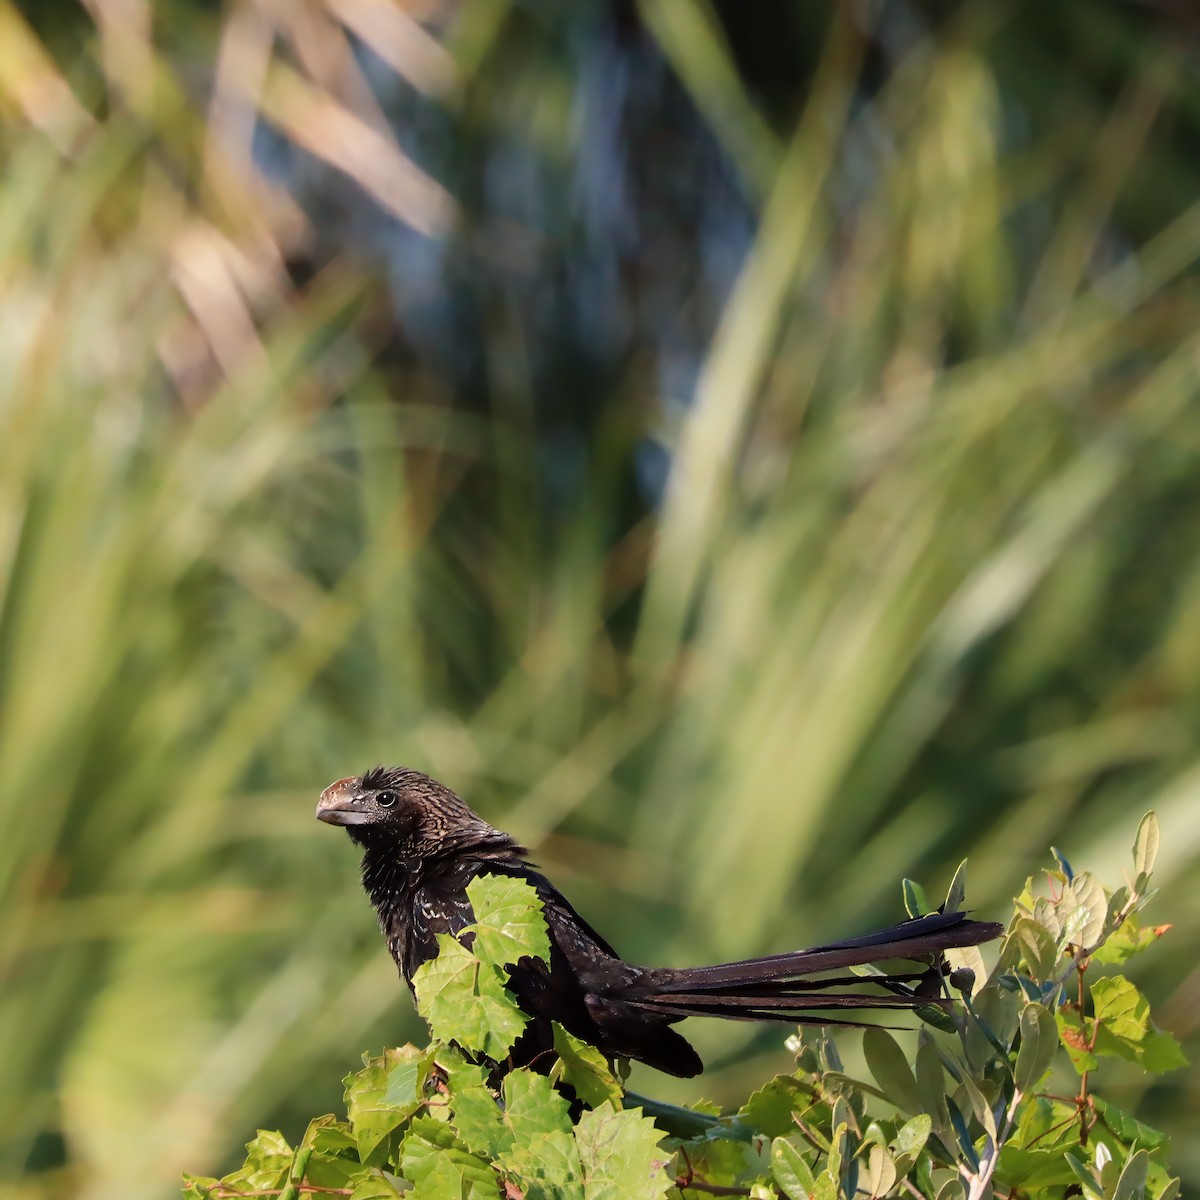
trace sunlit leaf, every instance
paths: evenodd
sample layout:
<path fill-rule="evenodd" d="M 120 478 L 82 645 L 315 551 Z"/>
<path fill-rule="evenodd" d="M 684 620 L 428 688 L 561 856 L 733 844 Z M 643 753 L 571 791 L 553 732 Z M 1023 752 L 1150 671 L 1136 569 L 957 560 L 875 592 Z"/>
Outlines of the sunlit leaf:
<path fill-rule="evenodd" d="M 1159 849 L 1161 836 L 1157 815 L 1152 811 L 1145 814 L 1140 822 L 1136 833 L 1133 850 L 1135 875 L 1148 877 L 1153 871 Z"/>
<path fill-rule="evenodd" d="M 542 903 L 534 889 L 524 879 L 499 875 L 481 875 L 471 880 L 466 889 L 475 915 L 473 951 L 480 960 L 498 966 L 512 964 L 527 956 L 549 962 L 549 942 L 542 910 Z"/>
<path fill-rule="evenodd" d="M 606 1102 L 598 1108 L 582 1113 L 574 1130 L 584 1182 L 584 1200 L 657 1200 L 666 1195 L 673 1182 L 663 1167 L 669 1156 L 659 1148 L 664 1135 L 645 1117 L 635 1110 L 618 1111 Z"/>

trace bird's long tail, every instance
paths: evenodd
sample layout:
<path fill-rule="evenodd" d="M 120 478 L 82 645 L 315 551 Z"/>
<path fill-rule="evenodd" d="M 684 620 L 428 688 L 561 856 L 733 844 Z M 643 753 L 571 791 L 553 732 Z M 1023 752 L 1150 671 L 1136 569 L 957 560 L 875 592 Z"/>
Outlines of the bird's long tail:
<path fill-rule="evenodd" d="M 704 967 L 648 969 L 643 979 L 645 991 L 629 1000 L 640 1008 L 675 1017 L 708 1015 L 730 1019 L 769 1020 L 821 1024 L 859 1024 L 856 1020 L 815 1014 L 833 1010 L 908 1009 L 945 1003 L 940 994 L 944 950 L 979 945 L 1002 934 L 1002 924 L 970 920 L 960 913 L 944 914 L 935 913 L 860 937 L 810 949 Z M 923 965 L 922 970 L 875 975 L 836 974 L 850 968 L 906 959 Z"/>

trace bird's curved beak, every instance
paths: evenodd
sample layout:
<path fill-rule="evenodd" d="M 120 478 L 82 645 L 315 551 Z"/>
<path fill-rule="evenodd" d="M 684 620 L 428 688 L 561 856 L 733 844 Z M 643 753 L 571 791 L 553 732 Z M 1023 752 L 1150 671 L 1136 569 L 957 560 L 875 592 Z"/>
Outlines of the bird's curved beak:
<path fill-rule="evenodd" d="M 334 782 L 321 793 L 316 809 L 317 820 L 336 825 L 347 826 L 367 823 L 371 817 L 362 806 L 363 797 L 359 794 L 358 777 L 347 777 Z"/>

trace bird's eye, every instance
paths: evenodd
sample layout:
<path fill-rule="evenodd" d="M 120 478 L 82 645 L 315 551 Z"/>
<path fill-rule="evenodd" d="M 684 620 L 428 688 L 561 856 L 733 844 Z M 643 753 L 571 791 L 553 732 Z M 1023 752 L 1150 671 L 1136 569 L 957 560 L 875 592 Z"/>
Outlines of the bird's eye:
<path fill-rule="evenodd" d="M 380 791 L 376 797 L 376 803 L 381 808 L 389 808 L 395 805 L 398 799 L 397 793 L 390 791 Z"/>

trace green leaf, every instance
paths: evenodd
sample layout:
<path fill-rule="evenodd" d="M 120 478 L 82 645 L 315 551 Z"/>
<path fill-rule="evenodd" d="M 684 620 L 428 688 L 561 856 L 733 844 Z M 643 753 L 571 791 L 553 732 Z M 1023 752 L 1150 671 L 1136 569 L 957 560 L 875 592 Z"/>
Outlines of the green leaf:
<path fill-rule="evenodd" d="M 1154 811 L 1149 811 L 1143 817 L 1136 832 L 1133 850 L 1135 876 L 1148 876 L 1152 873 L 1160 846 L 1160 829 L 1158 819 Z"/>
<path fill-rule="evenodd" d="M 419 1009 L 436 1039 L 455 1042 L 466 1049 L 480 1052 L 494 1060 L 502 1059 L 529 1021 L 506 990 L 502 968 L 483 963 L 451 936 L 438 935 L 439 952 L 436 958 L 422 965 L 414 974 L 413 981 Z"/>
<path fill-rule="evenodd" d="M 964 859 L 959 865 L 952 879 L 942 910 L 945 914 L 953 914 L 961 911 L 965 898 L 967 860 Z"/>
<path fill-rule="evenodd" d="M 456 1138 L 452 1129 L 444 1123 L 427 1116 L 414 1118 L 404 1140 L 401 1153 L 401 1165 L 404 1175 L 415 1187 L 405 1195 L 413 1200 L 446 1200 L 450 1197 L 463 1200 L 493 1200 L 500 1195 L 499 1179 L 486 1161 L 468 1151 Z"/>
<path fill-rule="evenodd" d="M 1018 941 L 1022 960 L 1032 977 L 1039 982 L 1049 980 L 1054 973 L 1055 965 L 1058 959 L 1058 950 L 1054 936 L 1041 924 L 1031 918 L 1023 917 L 1016 922 L 1012 935 Z"/>
<path fill-rule="evenodd" d="M 669 1156 L 660 1151 L 659 1144 L 665 1135 L 637 1110 L 618 1111 L 608 1102 L 598 1108 L 582 1113 L 575 1128 L 575 1134 L 584 1182 L 584 1200 L 660 1200 L 674 1184 L 664 1168 Z"/>
<path fill-rule="evenodd" d="M 294 1150 L 280 1133 L 273 1131 L 258 1130 L 254 1139 L 246 1144 L 247 1156 L 243 1167 L 228 1179 L 235 1180 L 239 1190 L 269 1190 L 281 1188 L 289 1177 L 294 1157 Z"/>
<path fill-rule="evenodd" d="M 1027 1003 L 1020 1014 L 1021 1043 L 1014 1070 L 1014 1081 L 1016 1088 L 1023 1092 L 1030 1091 L 1048 1070 L 1060 1045 L 1058 1026 L 1052 1013 L 1043 1005 L 1036 1003 Z"/>
<path fill-rule="evenodd" d="M 525 1142 L 517 1145 L 503 1158 L 501 1165 L 503 1172 L 517 1183 L 526 1200 L 584 1200 L 585 1193 L 578 1145 L 572 1134 L 559 1130 L 535 1133 Z"/>
<path fill-rule="evenodd" d="M 579 1098 L 590 1107 L 595 1108 L 607 1101 L 619 1108 L 623 1095 L 622 1085 L 611 1072 L 602 1053 L 594 1047 L 575 1037 L 556 1022 L 553 1026 L 554 1047 L 560 1059 L 554 1075 L 573 1088 Z"/>
<path fill-rule="evenodd" d="M 840 1189 L 839 1181 L 831 1171 L 826 1168 L 816 1177 L 812 1194 L 812 1200 L 838 1200 Z"/>
<path fill-rule="evenodd" d="M 542 903 L 534 888 L 522 879 L 499 875 L 481 875 L 473 879 L 465 888 L 475 914 L 475 923 L 469 927 L 474 934 L 473 952 L 483 962 L 499 967 L 517 963 L 522 957 L 531 957 L 548 963 L 550 950 Z"/>
<path fill-rule="evenodd" d="M 350 1196 L 348 1200 L 401 1200 L 402 1194 L 391 1182 L 387 1177 L 377 1172 L 372 1172 L 356 1186 Z M 405 1196 L 412 1194 L 405 1192 Z"/>
<path fill-rule="evenodd" d="M 913 1113 L 921 1110 L 920 1094 L 911 1068 L 899 1046 L 887 1031 L 879 1027 L 871 1027 L 863 1032 L 863 1051 L 869 1068 L 877 1083 L 893 1104 L 907 1112 Z"/>
<path fill-rule="evenodd" d="M 946 1103 L 944 1069 L 932 1038 L 924 1029 L 918 1035 L 916 1062 L 916 1078 L 918 1094 L 917 1110 L 932 1117 L 933 1128 L 941 1132 L 946 1130 L 949 1124 L 949 1116 Z"/>
<path fill-rule="evenodd" d="M 770 1139 L 794 1131 L 793 1113 L 804 1110 L 813 1102 L 812 1086 L 792 1076 L 777 1076 L 752 1094 L 738 1112 L 739 1119 Z"/>
<path fill-rule="evenodd" d="M 891 1144 L 897 1156 L 906 1156 L 914 1159 L 923 1149 L 932 1131 L 932 1116 L 926 1112 L 913 1117 L 900 1128 Z"/>
<path fill-rule="evenodd" d="M 815 1183 L 811 1168 L 799 1149 L 785 1138 L 777 1137 L 772 1140 L 771 1161 L 772 1177 L 777 1185 L 790 1200 L 807 1200 L 814 1189 Z"/>
<path fill-rule="evenodd" d="M 1090 1049 L 1092 1021 L 1083 1017 L 1076 1009 L 1059 1008 L 1055 1014 L 1056 1023 L 1058 1027 L 1061 1041 L 1075 1069 L 1079 1074 L 1096 1069 L 1099 1064 L 1096 1054 Z"/>
<path fill-rule="evenodd" d="M 571 1130 L 568 1103 L 554 1088 L 550 1079 L 525 1069 L 509 1072 L 503 1083 L 504 1101 L 503 1107 L 486 1087 L 473 1085 L 451 1093 L 450 1099 L 453 1122 L 465 1146 L 474 1153 L 493 1159 L 500 1159 L 537 1135 L 556 1131 L 569 1134 Z"/>
<path fill-rule="evenodd" d="M 998 1159 L 995 1178 L 998 1184 L 1006 1189 L 1018 1189 L 1024 1194 L 1035 1194 L 1047 1189 L 1061 1187 L 1075 1182 L 1076 1176 L 1066 1162 L 1061 1148 L 1025 1148 L 1007 1145 L 1001 1149 Z"/>
<path fill-rule="evenodd" d="M 418 1054 L 404 1057 L 387 1074 L 383 1102 L 388 1105 L 405 1107 L 415 1104 L 420 1098 L 432 1059 L 430 1054 Z"/>
<path fill-rule="evenodd" d="M 1085 947 L 1091 947 L 1101 940 L 1108 913 L 1108 897 L 1102 885 L 1089 871 L 1082 871 L 1074 877 L 1068 890 L 1064 893 L 1060 909 L 1069 918 L 1075 915 L 1073 908 L 1086 914 L 1071 940 Z"/>
<path fill-rule="evenodd" d="M 890 1191 L 897 1181 L 898 1174 L 894 1160 L 885 1148 L 874 1144 L 869 1149 L 865 1182 L 866 1189 L 871 1197 L 880 1197 Z"/>
<path fill-rule="evenodd" d="M 1093 1197 L 1097 1200 L 1103 1200 L 1103 1190 L 1095 1175 L 1074 1155 L 1070 1153 L 1064 1153 L 1063 1158 L 1075 1179 L 1081 1186 L 1085 1196 Z"/>
<path fill-rule="evenodd" d="M 1097 979 L 1091 987 L 1095 1016 L 1087 1022 L 1090 1031 L 1099 1025 L 1095 1033 L 1095 1054 L 1113 1054 L 1136 1063 L 1157 1074 L 1187 1065 L 1187 1061 L 1177 1041 L 1169 1034 L 1156 1030 L 1151 1023 L 1148 1001 L 1130 981 L 1119 976 Z"/>
<path fill-rule="evenodd" d="M 922 886 L 910 879 L 904 878 L 902 884 L 904 906 L 910 918 L 915 918 L 929 914 L 932 910 Z"/>
<path fill-rule="evenodd" d="M 504 1120 L 511 1130 L 515 1142 L 527 1141 L 532 1135 L 557 1131 L 569 1134 L 572 1130 L 568 1102 L 554 1087 L 547 1077 L 526 1069 L 519 1069 L 511 1072 L 504 1078 L 503 1091 L 505 1103 Z"/>
<path fill-rule="evenodd" d="M 974 1079 L 968 1073 L 964 1073 L 961 1082 L 961 1088 L 969 1101 L 974 1114 L 983 1126 L 994 1144 L 999 1141 L 995 1115 L 988 1099 Z"/>
<path fill-rule="evenodd" d="M 377 1161 L 381 1165 L 380 1155 L 386 1155 L 385 1143 L 391 1134 L 405 1125 L 420 1104 L 416 1097 L 406 1105 L 393 1105 L 386 1100 L 390 1074 L 399 1067 L 423 1061 L 426 1053 L 412 1046 L 386 1050 L 383 1056 L 370 1059 L 363 1070 L 344 1079 L 349 1125 L 357 1146 L 360 1159 L 364 1164 Z"/>
<path fill-rule="evenodd" d="M 1139 1149 L 1130 1155 L 1123 1168 L 1110 1200 L 1140 1200 L 1144 1195 L 1149 1162 L 1146 1149 Z"/>
<path fill-rule="evenodd" d="M 1143 926 L 1136 915 L 1131 914 L 1108 936 L 1103 944 L 1092 956 L 1094 962 L 1119 966 L 1134 955 L 1153 945 L 1171 926 L 1167 925 L 1151 927 Z"/>
<path fill-rule="evenodd" d="M 210 1192 L 219 1182 L 216 1178 L 193 1175 L 185 1172 L 183 1176 L 182 1200 L 209 1200 Z"/>
<path fill-rule="evenodd" d="M 1169 1142 L 1167 1135 L 1144 1123 L 1098 1096 L 1092 1095 L 1091 1101 L 1103 1125 L 1107 1127 L 1118 1140 L 1127 1145 L 1135 1144 L 1148 1150 L 1163 1149 Z"/>
<path fill-rule="evenodd" d="M 465 1146 L 472 1152 L 494 1160 L 511 1148 L 514 1139 L 511 1130 L 506 1124 L 497 1098 L 485 1087 L 472 1085 L 450 1093 L 452 1122 Z"/>

